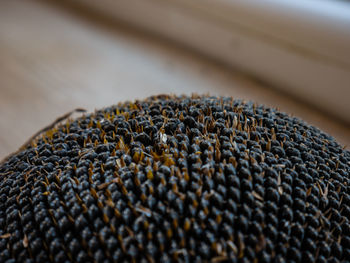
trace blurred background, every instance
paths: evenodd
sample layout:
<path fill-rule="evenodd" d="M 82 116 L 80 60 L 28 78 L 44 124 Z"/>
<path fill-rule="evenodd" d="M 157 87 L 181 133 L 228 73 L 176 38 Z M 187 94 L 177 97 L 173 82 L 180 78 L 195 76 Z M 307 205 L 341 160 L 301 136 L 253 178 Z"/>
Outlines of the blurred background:
<path fill-rule="evenodd" d="M 0 159 L 18 149 L 30 136 L 59 117 L 79 106 L 89 111 L 123 101 L 139 99 L 159 93 L 188 94 L 194 93 L 231 96 L 272 106 L 301 118 L 332 135 L 343 145 L 350 145 L 350 2 L 338 0 L 291 1 L 265 0 L 122 0 L 26 0 L 0 0 Z"/>

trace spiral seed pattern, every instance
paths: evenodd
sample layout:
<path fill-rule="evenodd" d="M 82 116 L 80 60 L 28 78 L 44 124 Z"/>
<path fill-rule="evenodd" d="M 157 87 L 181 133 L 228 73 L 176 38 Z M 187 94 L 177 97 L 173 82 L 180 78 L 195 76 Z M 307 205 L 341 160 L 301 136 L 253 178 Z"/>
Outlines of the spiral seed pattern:
<path fill-rule="evenodd" d="M 350 262 L 350 153 L 337 144 L 333 138 L 298 119 L 270 108 L 225 97 L 212 97 L 204 96 L 180 97 L 160 95 L 142 101 L 128 102 L 109 107 L 67 122 L 44 132 L 24 149 L 12 155 L 0 164 L 0 262 L 240 262 Z"/>

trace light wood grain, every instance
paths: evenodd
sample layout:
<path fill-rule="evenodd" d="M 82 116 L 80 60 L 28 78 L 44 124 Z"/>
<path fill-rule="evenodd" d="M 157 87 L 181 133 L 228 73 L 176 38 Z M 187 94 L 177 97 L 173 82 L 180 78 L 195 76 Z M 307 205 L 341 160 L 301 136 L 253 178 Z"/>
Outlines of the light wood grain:
<path fill-rule="evenodd" d="M 77 107 L 83 107 L 90 111 L 126 100 L 141 99 L 153 94 L 164 93 L 184 94 L 199 93 L 209 93 L 215 95 L 227 95 L 255 101 L 279 108 L 302 118 L 325 131 L 331 133 L 341 144 L 350 144 L 350 128 L 329 118 L 307 106 L 263 86 L 240 74 L 193 53 L 172 45 L 118 25 L 107 25 L 59 7 L 42 2 L 14 0 L 10 1 L 0 1 L 0 159 L 14 151 L 32 135 L 43 127 L 49 124 L 59 116 Z"/>
<path fill-rule="evenodd" d="M 152 0 L 50 0 L 58 2 L 81 3 L 80 9 L 88 6 L 96 13 L 123 21 L 185 45 L 232 66 L 245 70 L 277 88 L 340 118 L 350 125 L 349 105 L 350 88 L 350 4 L 332 0 L 324 1 L 319 1 L 315 4 L 309 1 L 280 0 Z"/>

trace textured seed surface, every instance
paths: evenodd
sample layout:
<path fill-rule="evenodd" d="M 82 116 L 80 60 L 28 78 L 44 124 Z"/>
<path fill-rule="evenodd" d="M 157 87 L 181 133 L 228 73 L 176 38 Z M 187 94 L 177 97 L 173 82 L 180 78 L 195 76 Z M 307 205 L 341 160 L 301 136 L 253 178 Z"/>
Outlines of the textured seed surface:
<path fill-rule="evenodd" d="M 344 262 L 350 259 L 350 153 L 337 144 L 333 138 L 300 120 L 273 109 L 224 97 L 177 97 L 162 95 L 143 100 L 116 105 L 59 125 L 43 133 L 24 149 L 12 155 L 0 164 L 0 262 L 286 262 Z"/>

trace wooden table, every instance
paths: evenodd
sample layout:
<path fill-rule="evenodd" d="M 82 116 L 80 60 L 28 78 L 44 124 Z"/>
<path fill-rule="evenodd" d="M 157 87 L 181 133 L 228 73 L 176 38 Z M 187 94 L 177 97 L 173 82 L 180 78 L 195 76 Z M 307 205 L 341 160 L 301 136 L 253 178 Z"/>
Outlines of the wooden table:
<path fill-rule="evenodd" d="M 43 127 L 49 124 L 59 116 L 77 107 L 83 107 L 90 111 L 126 100 L 141 99 L 153 94 L 164 93 L 184 94 L 199 93 L 209 93 L 213 95 L 227 95 L 263 103 L 302 118 L 332 135 L 341 143 L 350 145 L 350 128 L 300 102 L 295 101 L 291 98 L 259 83 L 244 75 L 190 51 L 125 26 L 97 19 L 93 16 L 41 1 L 0 0 L 0 159 L 14 151 L 32 135 Z"/>

